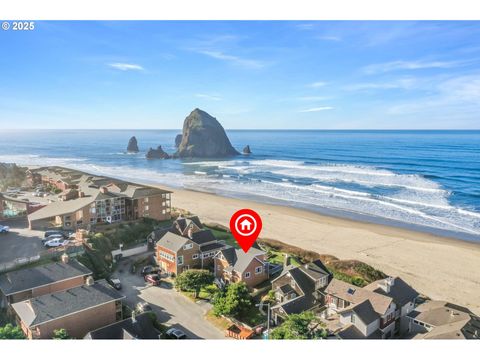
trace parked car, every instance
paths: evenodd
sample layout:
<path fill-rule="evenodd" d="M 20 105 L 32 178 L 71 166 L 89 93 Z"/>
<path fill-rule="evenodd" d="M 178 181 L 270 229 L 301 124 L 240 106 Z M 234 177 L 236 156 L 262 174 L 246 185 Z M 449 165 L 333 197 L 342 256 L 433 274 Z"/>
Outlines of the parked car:
<path fill-rule="evenodd" d="M 153 266 L 146 266 L 142 268 L 141 275 L 145 277 L 146 275 L 151 274 L 158 273 L 159 271 L 159 269 Z"/>
<path fill-rule="evenodd" d="M 173 327 L 168 330 L 167 330 L 165 334 L 167 338 L 172 339 L 186 339 L 187 337 L 185 333 L 181 330 Z"/>
<path fill-rule="evenodd" d="M 139 313 L 147 312 L 148 311 L 152 311 L 152 309 L 149 303 L 147 302 L 141 302 L 137 304 L 135 311 Z"/>
<path fill-rule="evenodd" d="M 58 247 L 62 246 L 65 246 L 71 241 L 58 238 L 57 239 L 49 240 L 44 243 L 44 246 L 48 248 Z"/>
<path fill-rule="evenodd" d="M 49 236 L 42 239 L 42 244 L 44 244 L 44 246 L 46 242 L 53 240 L 65 240 L 63 234 L 53 234 Z"/>
<path fill-rule="evenodd" d="M 120 280 L 117 278 L 111 278 L 107 279 L 108 283 L 113 287 L 118 290 L 120 290 L 122 289 L 122 285 Z"/>
<path fill-rule="evenodd" d="M 161 281 L 161 279 L 159 275 L 157 274 L 149 274 L 144 277 L 144 278 L 147 283 L 157 286 L 160 285 Z"/>
<path fill-rule="evenodd" d="M 9 233 L 10 231 L 10 230 L 9 226 L 6 226 L 0 225 L 0 233 Z"/>
<path fill-rule="evenodd" d="M 61 230 L 47 230 L 44 234 L 44 238 L 48 238 L 49 236 L 56 235 L 63 235 L 61 236 L 65 237 L 65 233 Z"/>

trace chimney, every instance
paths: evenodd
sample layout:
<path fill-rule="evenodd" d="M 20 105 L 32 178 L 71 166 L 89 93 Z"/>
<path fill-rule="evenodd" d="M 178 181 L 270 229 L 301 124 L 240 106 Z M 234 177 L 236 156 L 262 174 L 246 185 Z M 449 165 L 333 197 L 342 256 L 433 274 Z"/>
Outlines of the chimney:
<path fill-rule="evenodd" d="M 102 193 L 108 193 L 108 188 L 104 186 L 100 187 L 101 194 Z"/>
<path fill-rule="evenodd" d="M 85 197 L 85 193 L 83 191 L 79 191 L 78 193 L 78 197 L 81 198 Z"/>
<path fill-rule="evenodd" d="M 190 226 L 187 233 L 189 238 L 191 239 L 193 234 L 193 230 Z"/>
<path fill-rule="evenodd" d="M 86 279 L 86 285 L 88 286 L 92 286 L 95 282 L 92 276 L 88 276 Z"/>
<path fill-rule="evenodd" d="M 285 253 L 284 255 L 285 255 L 284 263 L 284 267 L 287 267 L 289 264 L 290 263 L 289 254 Z"/>
<path fill-rule="evenodd" d="M 395 282 L 395 279 L 392 277 L 388 277 L 381 282 L 377 285 L 387 293 L 390 293 L 391 287 L 393 287 Z"/>
<path fill-rule="evenodd" d="M 64 253 L 61 257 L 61 259 L 62 263 L 67 264 L 69 262 L 69 258 L 68 254 Z"/>
<path fill-rule="evenodd" d="M 133 311 L 131 316 L 132 322 L 132 324 L 135 324 L 137 322 L 136 318 L 135 311 Z"/>

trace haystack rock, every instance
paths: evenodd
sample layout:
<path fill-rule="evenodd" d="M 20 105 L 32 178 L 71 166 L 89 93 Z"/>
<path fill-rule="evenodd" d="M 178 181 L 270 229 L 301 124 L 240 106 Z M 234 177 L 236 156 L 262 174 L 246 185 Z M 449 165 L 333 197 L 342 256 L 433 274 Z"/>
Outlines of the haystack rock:
<path fill-rule="evenodd" d="M 169 159 L 171 156 L 162 149 L 161 145 L 160 144 L 157 148 L 157 149 L 150 148 L 146 154 L 146 158 L 149 159 Z"/>
<path fill-rule="evenodd" d="M 246 147 L 245 146 L 242 153 L 246 155 L 251 154 L 251 150 L 248 144 Z"/>
<path fill-rule="evenodd" d="M 135 136 L 132 136 L 129 141 L 128 144 L 127 148 L 127 152 L 134 153 L 140 152 L 139 151 L 137 140 Z"/>
<path fill-rule="evenodd" d="M 218 158 L 239 155 L 239 153 L 234 149 L 229 140 L 222 125 L 213 117 L 207 113 L 197 108 L 190 113 L 185 119 L 183 127 L 182 139 L 179 145 L 175 156 L 182 158 Z"/>
<path fill-rule="evenodd" d="M 178 134 L 177 136 L 176 134 L 175 141 L 175 147 L 178 148 L 182 140 L 182 134 Z"/>

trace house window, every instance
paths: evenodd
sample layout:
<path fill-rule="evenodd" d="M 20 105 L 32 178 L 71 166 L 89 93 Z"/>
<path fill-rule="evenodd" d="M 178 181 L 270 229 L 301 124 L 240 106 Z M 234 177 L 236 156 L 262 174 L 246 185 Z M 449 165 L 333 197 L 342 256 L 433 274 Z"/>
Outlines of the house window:
<path fill-rule="evenodd" d="M 192 259 L 198 259 L 199 255 L 197 254 L 193 254 L 192 257 Z"/>
<path fill-rule="evenodd" d="M 350 320 L 352 324 L 355 324 L 355 315 L 353 312 L 351 315 L 351 319 Z"/>
<path fill-rule="evenodd" d="M 178 256 L 177 261 L 178 265 L 183 265 L 183 256 Z"/>
<path fill-rule="evenodd" d="M 148 211 L 149 209 L 149 205 L 145 205 L 145 211 Z"/>
<path fill-rule="evenodd" d="M 204 258 L 207 258 L 211 255 L 209 253 L 205 253 L 201 256 Z"/>
<path fill-rule="evenodd" d="M 149 198 L 147 197 L 145 197 L 144 200 L 145 203 L 148 203 L 149 202 Z"/>
<path fill-rule="evenodd" d="M 246 272 L 245 274 L 245 278 L 250 278 L 251 274 L 250 272 Z"/>
<path fill-rule="evenodd" d="M 191 249 L 193 246 L 194 245 L 190 243 L 183 246 L 184 251 L 185 250 Z"/>
<path fill-rule="evenodd" d="M 263 267 L 259 266 L 260 267 L 256 267 L 255 270 L 255 274 L 259 274 L 262 273 L 263 269 Z"/>
<path fill-rule="evenodd" d="M 174 256 L 168 253 L 162 251 L 159 253 L 160 257 L 161 257 L 173 262 L 175 258 L 174 257 Z"/>

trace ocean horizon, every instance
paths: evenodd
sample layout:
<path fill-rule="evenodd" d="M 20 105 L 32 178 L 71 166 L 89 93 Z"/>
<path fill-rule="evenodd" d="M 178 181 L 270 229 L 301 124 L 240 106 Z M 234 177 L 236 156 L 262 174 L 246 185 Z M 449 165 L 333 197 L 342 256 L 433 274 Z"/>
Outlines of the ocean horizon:
<path fill-rule="evenodd" d="M 226 196 L 294 207 L 351 219 L 403 227 L 476 242 L 480 242 L 480 130 L 232 130 L 226 130 L 232 144 L 239 152 L 248 144 L 253 152 L 248 156 L 241 155 L 225 159 L 192 159 L 146 160 L 145 153 L 149 148 L 161 145 L 167 153 L 175 153 L 174 138 L 181 130 L 147 130 L 123 129 L 119 130 L 3 130 L 4 137 L 0 145 L 0 161 L 35 166 L 65 166 L 92 173 L 117 177 L 133 181 L 208 192 Z M 136 154 L 125 153 L 130 136 L 136 136 L 141 151 Z"/>

